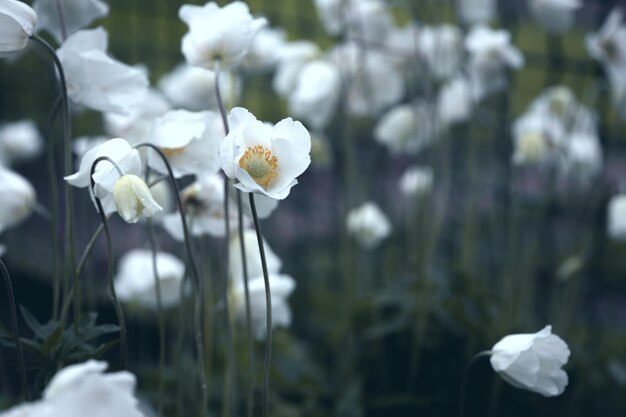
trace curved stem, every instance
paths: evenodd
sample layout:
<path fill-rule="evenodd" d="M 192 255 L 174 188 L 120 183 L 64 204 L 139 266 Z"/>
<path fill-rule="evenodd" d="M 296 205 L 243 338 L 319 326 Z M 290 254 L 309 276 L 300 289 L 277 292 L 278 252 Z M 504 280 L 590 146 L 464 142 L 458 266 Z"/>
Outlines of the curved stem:
<path fill-rule="evenodd" d="M 22 347 L 20 339 L 17 318 L 15 299 L 11 279 L 8 271 L 2 260 L 0 258 L 0 269 L 4 278 L 9 306 L 10 317 L 14 341 L 16 348 L 20 376 L 23 389 L 23 393 L 25 400 L 29 401 L 28 387 L 26 373 L 26 369 Z"/>
<path fill-rule="evenodd" d="M 204 359 L 204 350 L 202 328 L 201 324 L 202 316 L 202 295 L 200 283 L 200 276 L 191 245 L 191 238 L 178 185 L 176 181 L 170 164 L 163 152 L 156 146 L 150 143 L 142 143 L 135 146 L 136 149 L 146 147 L 153 149 L 159 156 L 166 167 L 175 196 L 182 223 L 185 246 L 192 273 L 195 290 L 194 307 L 194 334 L 198 358 L 199 377 L 202 393 L 202 415 L 207 416 L 208 396 L 208 387 L 206 371 Z"/>
<path fill-rule="evenodd" d="M 492 352 L 490 351 L 481 351 L 472 357 L 466 366 L 464 370 L 462 382 L 460 390 L 459 403 L 459 416 L 464 417 L 465 405 L 465 397 L 467 385 L 469 377 L 469 373 L 472 365 L 480 358 L 486 356 L 490 356 Z"/>
<path fill-rule="evenodd" d="M 120 336 L 121 358 L 122 368 L 127 370 L 127 346 L 126 329 L 123 311 L 119 302 L 115 289 L 113 273 L 113 258 L 111 238 L 107 218 L 99 197 L 95 193 L 93 176 L 98 163 L 104 161 L 112 162 L 109 157 L 99 157 L 92 163 L 90 174 L 90 188 L 100 215 L 106 239 L 108 260 L 107 271 L 107 277 L 110 295 L 120 327 Z"/>
<path fill-rule="evenodd" d="M 272 313 L 271 292 L 268 272 L 263 240 L 260 223 L 258 217 L 255 204 L 254 194 L 250 192 L 249 198 L 257 239 L 261 261 L 265 288 L 266 308 L 266 346 L 264 360 L 263 385 L 262 399 L 263 401 L 263 417 L 269 417 L 269 389 L 270 371 L 272 340 Z"/>

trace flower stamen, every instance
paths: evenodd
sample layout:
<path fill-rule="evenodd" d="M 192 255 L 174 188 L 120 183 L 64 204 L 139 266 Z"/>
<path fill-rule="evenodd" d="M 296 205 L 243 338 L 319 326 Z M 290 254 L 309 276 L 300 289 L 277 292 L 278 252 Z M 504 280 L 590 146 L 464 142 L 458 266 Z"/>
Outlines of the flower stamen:
<path fill-rule="evenodd" d="M 278 175 L 278 161 L 269 148 L 261 145 L 258 145 L 253 147 L 247 148 L 245 152 L 239 160 L 238 165 L 248 173 L 256 183 L 266 189 L 272 181 L 276 179 Z"/>

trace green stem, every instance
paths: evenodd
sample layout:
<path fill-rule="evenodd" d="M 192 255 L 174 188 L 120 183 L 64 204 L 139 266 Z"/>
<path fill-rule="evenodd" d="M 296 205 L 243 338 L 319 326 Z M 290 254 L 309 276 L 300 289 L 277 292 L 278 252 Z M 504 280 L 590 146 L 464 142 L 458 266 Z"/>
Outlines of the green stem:
<path fill-rule="evenodd" d="M 490 351 L 481 351 L 472 357 L 466 366 L 464 370 L 462 382 L 460 390 L 459 403 L 459 416 L 464 417 L 465 405 L 465 397 L 469 375 L 472 365 L 479 359 L 486 356 L 490 356 L 492 352 Z"/>

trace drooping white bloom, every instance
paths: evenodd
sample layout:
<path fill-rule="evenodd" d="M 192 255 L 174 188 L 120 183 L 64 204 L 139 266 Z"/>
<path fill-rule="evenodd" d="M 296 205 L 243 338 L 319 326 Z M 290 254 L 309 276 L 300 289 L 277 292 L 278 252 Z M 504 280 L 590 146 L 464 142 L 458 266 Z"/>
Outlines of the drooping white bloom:
<path fill-rule="evenodd" d="M 195 111 L 212 110 L 218 108 L 215 87 L 215 72 L 207 69 L 192 66 L 185 64 L 178 66 L 171 72 L 162 78 L 159 83 L 159 87 L 175 107 Z M 220 90 L 226 107 L 230 107 L 228 103 L 234 103 L 240 92 L 240 83 L 238 78 L 231 72 L 220 72 Z"/>
<path fill-rule="evenodd" d="M 115 287 L 120 301 L 135 304 L 145 308 L 153 309 L 157 308 L 156 282 L 153 265 L 153 254 L 150 250 L 136 249 L 126 253 L 119 261 L 115 281 Z M 156 252 L 156 268 L 160 289 L 162 306 L 167 309 L 180 303 L 181 287 L 185 272 L 185 265 L 180 259 L 173 255 L 165 252 Z"/>
<path fill-rule="evenodd" d="M 560 368 L 567 363 L 570 353 L 568 346 L 559 336 L 552 334 L 552 329 L 549 325 L 537 333 L 533 334 L 516 334 L 507 336 L 493 346 L 490 359 L 493 369 L 497 372 L 508 382 L 515 387 L 529 390 L 547 397 L 561 395 L 568 383 L 568 375 Z"/>
<path fill-rule="evenodd" d="M 271 28 L 263 28 L 254 37 L 249 49 L 242 62 L 242 67 L 249 71 L 256 72 L 270 71 L 277 65 L 279 58 L 279 52 L 286 42 L 286 34 L 283 29 Z"/>
<path fill-rule="evenodd" d="M 107 55 L 108 34 L 102 27 L 91 30 L 80 30 L 66 40 L 56 52 L 65 70 L 68 92 L 72 101 L 76 103 L 98 111 L 128 114 L 135 103 L 142 98 L 149 84 L 145 70 L 131 67 L 116 60 Z"/>
<path fill-rule="evenodd" d="M 141 177 L 141 159 L 137 150 L 132 148 L 126 140 L 121 138 L 115 138 L 91 149 L 84 154 L 77 172 L 64 178 L 69 184 L 79 188 L 90 187 L 90 174 L 93 163 L 99 158 L 105 156 L 113 160 L 122 171 L 122 174 L 131 174 Z M 108 214 L 117 210 L 113 196 L 113 188 L 120 175 L 115 166 L 109 161 L 100 161 L 96 167 L 93 177 L 95 184 L 95 193 L 97 197 L 101 199 L 104 211 Z"/>
<path fill-rule="evenodd" d="M 125 174 L 117 179 L 114 185 L 112 193 L 118 214 L 128 223 L 136 223 L 141 217 L 150 217 L 163 210 L 156 202 L 152 196 L 148 187 L 142 179 L 135 175 L 129 174 Z"/>
<path fill-rule="evenodd" d="M 87 27 L 90 23 L 99 18 L 106 16 L 109 12 L 109 6 L 101 0 L 61 0 L 61 6 L 63 9 L 63 24 L 66 31 L 65 36 L 71 36 L 79 30 Z M 44 30 L 51 34 L 60 43 L 64 42 L 63 35 L 63 31 L 56 0 L 35 0 L 33 3 L 33 8 L 39 19 L 38 30 Z"/>
<path fill-rule="evenodd" d="M 404 104 L 393 107 L 380 118 L 374 130 L 374 137 L 377 142 L 387 147 L 392 154 L 405 154 L 414 155 L 433 142 L 436 138 L 438 127 L 435 109 L 431 104 L 425 101 L 419 101 L 412 105 L 408 104 Z"/>
<path fill-rule="evenodd" d="M 247 5 L 239 0 L 222 7 L 213 2 L 207 3 L 203 6 L 184 4 L 179 10 L 179 16 L 189 27 L 189 31 L 182 39 L 182 51 L 187 61 L 191 65 L 212 69 L 217 60 L 226 68 L 236 66 L 244 57 L 256 33 L 268 23 L 265 18 L 253 18 Z"/>
<path fill-rule="evenodd" d="M 316 60 L 305 65 L 299 73 L 295 90 L 289 96 L 289 109 L 293 116 L 304 120 L 310 124 L 313 129 L 324 129 L 328 124 L 335 113 L 341 90 L 341 75 L 337 67 L 331 63 L 320 60 Z"/>
<path fill-rule="evenodd" d="M 442 86 L 438 94 L 437 107 L 437 113 L 439 121 L 443 126 L 447 126 L 467 120 L 470 116 L 473 108 L 473 99 L 470 82 L 464 77 L 457 77 Z"/>
<path fill-rule="evenodd" d="M 544 27 L 548 31 L 554 33 L 561 33 L 569 29 L 574 22 L 574 12 L 583 5 L 579 0 L 530 0 L 528 3 L 531 14 L 534 20 Z"/>
<path fill-rule="evenodd" d="M 420 29 L 418 39 L 418 48 L 421 59 L 426 63 L 431 74 L 438 80 L 445 80 L 456 74 L 462 61 L 463 53 L 463 36 L 461 31 L 457 26 L 446 24 L 435 26 L 425 26 Z"/>
<path fill-rule="evenodd" d="M 89 410 L 89 415 L 93 417 L 108 417 L 112 415 L 119 417 L 144 417 L 138 409 L 138 401 L 134 395 L 136 380 L 134 375 L 126 371 L 104 374 L 108 363 L 90 360 L 84 363 L 68 366 L 59 371 L 52 379 L 45 390 L 41 400 L 31 403 L 20 405 L 0 414 L 3 417 L 79 417 L 85 415 L 85 410 Z"/>
<path fill-rule="evenodd" d="M 282 46 L 277 53 L 277 69 L 273 81 L 272 86 L 275 92 L 282 96 L 287 96 L 295 89 L 299 73 L 306 64 L 319 56 L 320 52 L 319 48 L 315 43 L 307 41 L 299 41 L 295 42 L 289 42 Z"/>
<path fill-rule="evenodd" d="M 359 207 L 352 210 L 348 213 L 347 220 L 347 228 L 349 233 L 353 235 L 359 244 L 366 249 L 372 249 L 380 244 L 381 241 L 388 237 L 391 233 L 391 224 L 387 217 L 375 203 L 371 202 L 367 202 Z"/>
<path fill-rule="evenodd" d="M 611 198 L 608 204 L 607 217 L 607 231 L 610 238 L 621 240 L 626 240 L 626 194 L 617 194 Z"/>
<path fill-rule="evenodd" d="M 496 11 L 496 4 L 495 0 L 461 0 L 456 3 L 458 8 L 457 11 L 461 21 L 468 25 L 481 24 L 485 24 L 493 19 Z"/>
<path fill-rule="evenodd" d="M 21 50 L 27 45 L 29 36 L 31 36 L 37 22 L 37 16 L 31 7 L 21 1 L 15 0 L 0 0 L 0 55 Z"/>
<path fill-rule="evenodd" d="M 271 198 L 281 200 L 287 197 L 291 189 L 297 182 L 296 178 L 306 170 L 310 163 L 310 153 L 311 145 L 310 136 L 307 130 L 301 123 L 290 118 L 284 119 L 272 127 L 260 122 L 248 110 L 241 108 L 234 108 L 228 117 L 231 131 L 220 144 L 219 153 L 221 167 L 229 178 L 239 180 L 234 186 L 245 192 L 254 192 L 263 194 Z"/>
<path fill-rule="evenodd" d="M 5 168 L 0 165 L 0 232 L 1 232 L 20 223 L 29 216 L 36 201 L 36 195 L 35 190 L 31 184 L 25 178 L 18 174 Z"/>
<path fill-rule="evenodd" d="M 224 135 L 221 121 L 218 114 L 210 111 L 200 112 L 191 112 L 184 110 L 173 110 L 156 119 L 148 135 L 148 142 L 160 148 L 168 159 L 174 174 L 177 178 L 187 175 L 210 175 L 216 173 L 220 167 L 218 149 Z M 160 173 L 167 174 L 167 169 L 161 158 L 151 155 L 148 161 L 149 165 Z"/>
<path fill-rule="evenodd" d="M 0 126 L 0 163 L 7 165 L 16 162 L 33 158 L 39 155 L 42 149 L 43 145 L 42 139 L 36 125 L 32 120 L 28 119 L 4 124 Z"/>
<path fill-rule="evenodd" d="M 399 187 L 402 194 L 407 197 L 412 197 L 424 194 L 428 192 L 432 189 L 433 177 L 433 170 L 429 167 L 412 166 L 407 169 L 400 178 Z"/>
<path fill-rule="evenodd" d="M 504 30 L 493 30 L 484 26 L 477 26 L 472 29 L 466 39 L 465 44 L 470 56 L 470 75 L 473 86 L 475 98 L 480 99 L 506 86 L 505 70 L 509 68 L 518 69 L 524 65 L 524 58 L 520 51 L 510 43 L 510 33 Z"/>

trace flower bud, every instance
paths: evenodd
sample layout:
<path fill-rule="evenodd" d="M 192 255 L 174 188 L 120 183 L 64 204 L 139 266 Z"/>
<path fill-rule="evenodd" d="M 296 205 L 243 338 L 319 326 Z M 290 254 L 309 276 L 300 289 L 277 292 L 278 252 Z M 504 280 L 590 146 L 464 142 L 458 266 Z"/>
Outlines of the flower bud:
<path fill-rule="evenodd" d="M 129 174 L 121 176 L 115 183 L 113 190 L 113 198 L 119 214 L 127 223 L 136 223 L 142 216 L 146 217 L 150 217 L 162 210 L 162 207 L 158 205 L 152 196 L 148 187 L 143 180 L 135 175 Z"/>

